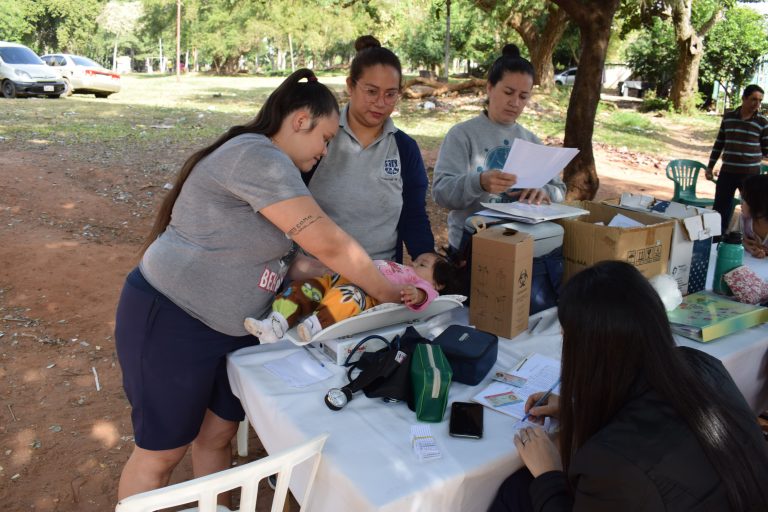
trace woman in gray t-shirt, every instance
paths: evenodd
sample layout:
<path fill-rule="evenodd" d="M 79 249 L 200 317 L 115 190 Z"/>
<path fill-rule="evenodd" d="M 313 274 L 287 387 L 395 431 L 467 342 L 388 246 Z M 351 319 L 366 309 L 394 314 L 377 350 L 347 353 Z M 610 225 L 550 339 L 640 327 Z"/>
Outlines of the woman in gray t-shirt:
<path fill-rule="evenodd" d="M 513 190 L 517 179 L 515 175 L 501 171 L 509 153 L 513 140 L 517 138 L 530 142 L 542 144 L 534 134 L 517 123 L 532 94 L 534 70 L 530 62 L 520 56 L 518 47 L 509 43 L 503 50 L 503 55 L 496 60 L 489 71 L 487 87 L 488 98 L 486 111 L 476 117 L 451 128 L 441 146 L 435 167 L 432 189 L 432 196 L 436 203 L 451 210 L 448 217 L 449 243 L 453 250 L 459 250 L 466 218 L 483 208 L 480 202 L 494 202 L 529 201 L 533 203 L 564 201 L 566 188 L 560 177 L 555 177 L 541 189 Z"/>
<path fill-rule="evenodd" d="M 130 402 L 136 446 L 121 475 L 118 493 L 119 499 L 166 485 L 173 470 L 191 443 L 195 477 L 230 467 L 230 442 L 244 413 L 238 399 L 231 392 L 226 373 L 226 353 L 259 342 L 244 330 L 243 318 L 265 316 L 284 278 L 304 278 L 320 274 L 326 267 L 343 273 L 377 300 L 396 303 L 400 301 L 400 288 L 383 277 L 361 246 L 326 216 L 309 193 L 301 178 L 326 154 L 327 145 L 338 129 L 339 111 L 334 94 L 319 82 L 311 71 L 304 69 L 293 73 L 272 93 L 252 123 L 231 128 L 219 140 L 189 157 L 164 202 L 142 252 L 140 264 L 126 279 L 116 317 L 116 347 L 123 374 L 124 388 Z M 317 257 L 319 261 L 298 255 L 298 246 Z"/>

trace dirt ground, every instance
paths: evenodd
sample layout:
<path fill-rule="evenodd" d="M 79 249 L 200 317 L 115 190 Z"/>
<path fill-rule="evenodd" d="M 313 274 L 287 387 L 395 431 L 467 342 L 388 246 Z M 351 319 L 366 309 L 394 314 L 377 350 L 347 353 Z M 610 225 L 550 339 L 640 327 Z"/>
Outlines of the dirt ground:
<path fill-rule="evenodd" d="M 121 387 L 121 376 L 113 341 L 114 313 L 124 276 L 136 264 L 136 251 L 151 222 L 155 207 L 170 176 L 145 173 L 145 169 L 162 161 L 175 170 L 192 148 L 161 149 L 151 154 L 135 155 L 128 161 L 100 161 L 86 148 L 0 138 L 0 501 L 4 510 L 63 511 L 104 511 L 113 510 L 120 471 L 133 447 L 130 410 Z M 681 131 L 668 126 L 670 137 L 664 157 L 652 157 L 618 148 L 595 147 L 601 183 L 599 198 L 612 197 L 625 190 L 671 197 L 671 183 L 664 175 L 664 166 L 669 158 L 690 157 L 706 161 L 710 141 L 698 143 Z M 445 244 L 445 212 L 430 203 L 430 215 L 438 241 Z M 174 482 L 192 477 L 188 457 L 174 473 Z M 253 434 L 247 461 L 264 455 Z M 434 164 L 435 153 L 424 154 L 428 168 Z"/>

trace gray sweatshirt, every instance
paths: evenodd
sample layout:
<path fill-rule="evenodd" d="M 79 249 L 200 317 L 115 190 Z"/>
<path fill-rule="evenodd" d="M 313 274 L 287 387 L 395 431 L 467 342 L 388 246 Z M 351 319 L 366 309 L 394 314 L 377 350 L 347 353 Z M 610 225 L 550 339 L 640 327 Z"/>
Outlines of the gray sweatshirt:
<path fill-rule="evenodd" d="M 502 169 L 510 150 L 513 140 L 517 138 L 534 143 L 541 144 L 540 139 L 519 124 L 505 125 L 493 122 L 484 113 L 458 124 L 451 128 L 441 146 L 435 168 L 432 186 L 432 196 L 437 204 L 451 210 L 448 216 L 449 242 L 453 248 L 459 248 L 466 218 L 483 208 L 480 202 L 489 202 L 491 195 L 482 189 L 480 183 L 480 173 L 486 170 Z M 566 186 L 558 176 L 543 187 L 553 202 L 561 202 L 565 199 Z"/>

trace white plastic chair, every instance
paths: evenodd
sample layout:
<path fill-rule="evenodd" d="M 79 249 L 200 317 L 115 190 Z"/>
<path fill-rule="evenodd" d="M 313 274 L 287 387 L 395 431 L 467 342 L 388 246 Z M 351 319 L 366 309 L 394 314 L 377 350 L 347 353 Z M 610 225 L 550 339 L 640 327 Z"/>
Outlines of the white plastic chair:
<path fill-rule="evenodd" d="M 314 479 L 319 465 L 322 449 L 329 434 L 323 434 L 298 446 L 266 457 L 247 464 L 185 482 L 131 496 L 120 501 L 116 507 L 116 512 L 150 512 L 194 502 L 198 503 L 198 509 L 186 509 L 202 512 L 214 512 L 218 510 L 216 502 L 218 494 L 241 487 L 240 512 L 255 512 L 259 481 L 272 474 L 278 474 L 271 512 L 283 512 L 290 479 L 294 468 L 303 462 L 315 457 L 304 495 L 301 500 L 306 511 Z"/>
<path fill-rule="evenodd" d="M 246 457 L 248 454 L 248 445 L 249 425 L 249 421 L 247 417 L 240 422 L 238 428 L 236 436 L 236 440 L 237 450 L 238 456 L 242 457 Z"/>

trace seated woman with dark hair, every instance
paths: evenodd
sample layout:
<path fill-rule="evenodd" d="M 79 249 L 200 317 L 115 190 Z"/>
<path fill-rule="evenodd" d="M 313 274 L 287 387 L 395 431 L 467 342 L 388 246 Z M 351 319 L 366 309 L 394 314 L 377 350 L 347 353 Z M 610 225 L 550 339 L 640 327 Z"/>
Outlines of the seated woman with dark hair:
<path fill-rule="evenodd" d="M 751 410 L 719 360 L 695 349 L 676 347 L 662 302 L 648 281 L 633 266 L 619 261 L 602 262 L 577 274 L 565 285 L 560 298 L 558 314 L 563 333 L 561 396 L 551 395 L 544 405 L 532 407 L 543 394 L 534 394 L 525 407 L 537 421 L 549 415 L 560 419 L 559 449 L 540 428 L 524 428 L 513 440 L 526 466 L 505 481 L 489 511 L 533 510 L 538 511 L 768 511 L 768 450 Z"/>

